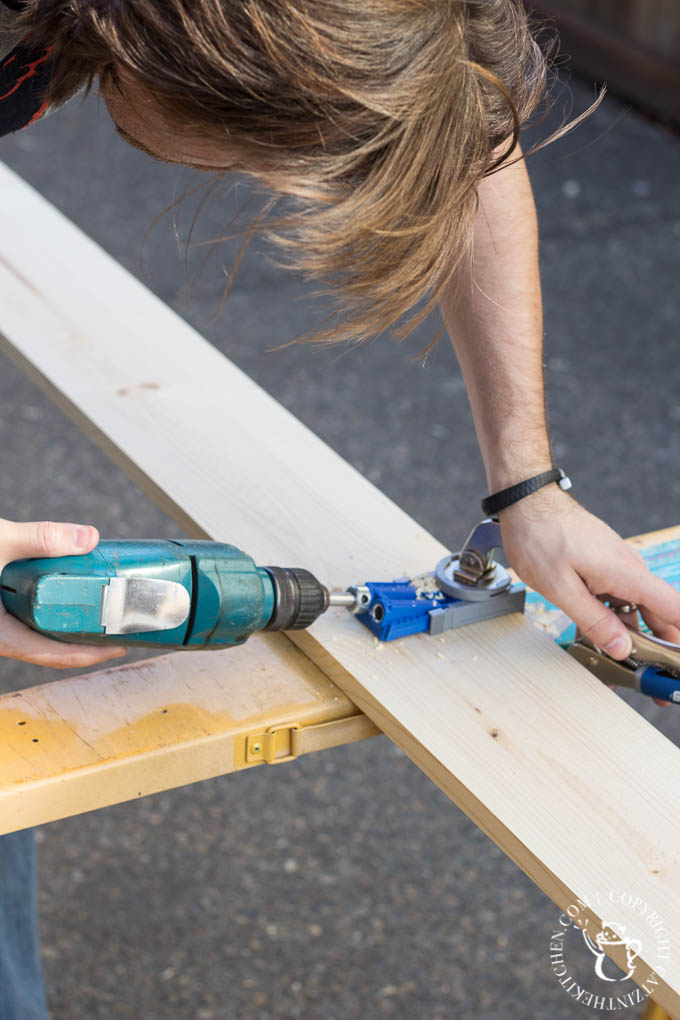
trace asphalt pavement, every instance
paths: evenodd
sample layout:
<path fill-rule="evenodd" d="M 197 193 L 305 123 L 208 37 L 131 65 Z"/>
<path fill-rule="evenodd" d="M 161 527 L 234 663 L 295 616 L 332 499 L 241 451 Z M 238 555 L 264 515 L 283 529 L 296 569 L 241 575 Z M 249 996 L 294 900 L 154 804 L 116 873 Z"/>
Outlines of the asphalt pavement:
<path fill-rule="evenodd" d="M 41 909 L 44 957 L 53 1020 L 349 1020 L 360 1017 L 515 1020 L 570 1020 L 593 1012 L 570 1001 L 550 971 L 547 946 L 558 910 L 386 737 L 270 768 L 258 768 L 40 828 Z M 448 545 L 457 545 L 477 518 L 485 483 L 460 372 L 446 338 L 424 363 L 417 356 L 438 326 L 429 322 L 401 346 L 386 336 L 360 349 L 327 351 L 299 345 L 271 352 L 316 324 L 324 308 L 300 279 L 274 266 L 262 241 L 253 242 L 220 318 L 220 293 L 239 242 L 224 241 L 200 270 L 207 246 L 190 251 L 187 264 L 174 235 L 185 236 L 204 192 L 188 196 L 171 215 L 163 210 L 202 180 L 194 173 L 155 163 L 119 140 L 98 100 L 91 97 L 0 143 L 0 156 L 348 460 Z M 680 139 L 610 98 L 574 135 L 530 159 L 539 212 L 546 316 L 546 371 L 555 459 L 571 476 L 576 497 L 625 535 L 680 523 L 678 327 L 680 323 Z M 7 518 L 94 522 L 105 537 L 176 537 L 180 531 L 12 366 L 0 361 L 0 513 Z M 248 192 L 247 183 L 229 181 L 206 202 L 197 219 L 196 241 L 218 237 Z M 0 659 L 0 681 L 5 691 L 55 679 L 62 674 Z M 629 695 L 638 709 L 673 740 L 680 741 L 680 715 Z M 593 89 L 574 80 L 569 88 L 576 112 L 591 102 Z M 565 91 L 539 136 L 560 120 L 570 95 Z"/>

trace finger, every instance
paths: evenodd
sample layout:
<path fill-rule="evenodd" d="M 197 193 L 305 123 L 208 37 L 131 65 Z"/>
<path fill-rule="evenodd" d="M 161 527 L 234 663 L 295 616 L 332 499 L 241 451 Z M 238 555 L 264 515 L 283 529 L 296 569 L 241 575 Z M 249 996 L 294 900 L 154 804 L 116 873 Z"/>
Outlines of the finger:
<path fill-rule="evenodd" d="M 655 636 L 660 638 L 665 641 L 680 645 L 680 628 L 669 623 L 652 613 L 645 607 L 641 607 L 640 612 L 645 622 Z M 661 707 L 665 708 L 669 706 L 670 702 L 662 699 L 654 698 L 654 702 Z"/>
<path fill-rule="evenodd" d="M 65 643 L 51 639 L 32 630 L 4 611 L 0 619 L 0 656 L 58 669 L 75 668 L 84 668 L 127 655 L 127 649 L 121 646 L 100 646 Z"/>
<path fill-rule="evenodd" d="M 82 554 L 92 550 L 99 540 L 97 529 L 92 526 L 46 521 L 19 523 L 0 519 L 0 555 L 3 565 L 16 559 L 38 557 L 51 557 Z"/>
<path fill-rule="evenodd" d="M 647 625 L 656 636 L 676 644 L 680 643 L 680 629 L 660 619 L 641 606 L 639 612 Z M 638 612 L 624 613 L 618 611 L 617 615 L 631 628 L 639 630 Z M 624 605 L 624 601 L 606 594 L 597 596 L 601 599 L 605 599 L 615 606 Z M 671 705 L 669 701 L 653 697 L 654 702 L 661 707 L 665 708 Z"/>
<path fill-rule="evenodd" d="M 641 607 L 640 612 L 645 622 L 655 636 L 675 644 L 680 644 L 680 629 L 656 616 L 645 607 Z M 654 698 L 654 702 L 658 705 L 665 708 L 669 706 L 670 702 L 662 699 Z"/>
<path fill-rule="evenodd" d="M 659 621 L 677 628 L 680 627 L 680 594 L 665 581 L 651 573 L 645 568 L 637 572 L 633 584 L 625 584 L 633 589 L 625 595 L 638 604 L 645 607 L 645 611 L 649 613 Z"/>
<path fill-rule="evenodd" d="M 641 612 L 643 619 L 655 636 L 675 644 L 680 644 L 680 628 L 656 615 L 643 605 Z"/>
<path fill-rule="evenodd" d="M 632 652 L 632 640 L 630 632 L 621 619 L 590 592 L 580 577 L 574 572 L 563 581 L 557 597 L 560 606 L 576 624 L 580 631 L 601 649 L 613 658 L 620 660 L 625 658 Z"/>

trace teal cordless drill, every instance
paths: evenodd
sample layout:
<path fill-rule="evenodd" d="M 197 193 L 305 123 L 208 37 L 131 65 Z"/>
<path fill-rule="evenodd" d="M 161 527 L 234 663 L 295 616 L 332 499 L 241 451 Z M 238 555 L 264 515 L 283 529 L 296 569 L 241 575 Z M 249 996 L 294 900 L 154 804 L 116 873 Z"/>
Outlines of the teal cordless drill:
<path fill-rule="evenodd" d="M 305 628 L 331 605 L 348 605 L 355 600 L 346 593 L 331 593 L 304 569 L 255 566 L 254 560 L 233 546 L 209 541 L 102 541 L 89 555 L 17 560 L 7 565 L 0 576 L 0 595 L 6 610 L 36 631 L 70 642 L 181 647 L 227 647 L 241 644 L 255 631 Z"/>

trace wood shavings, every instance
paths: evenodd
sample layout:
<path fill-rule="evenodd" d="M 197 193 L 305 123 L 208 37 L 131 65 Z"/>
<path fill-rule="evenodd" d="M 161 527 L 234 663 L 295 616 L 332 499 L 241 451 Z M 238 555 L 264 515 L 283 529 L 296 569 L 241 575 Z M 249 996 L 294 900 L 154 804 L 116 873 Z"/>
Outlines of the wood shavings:
<path fill-rule="evenodd" d="M 560 637 L 565 629 L 571 622 L 567 616 L 562 610 L 555 608 L 550 608 L 541 602 L 527 603 L 525 614 L 530 621 L 552 637 L 556 639 Z"/>
<path fill-rule="evenodd" d="M 409 583 L 416 589 L 416 597 L 443 598 L 444 596 L 439 588 L 432 572 L 408 578 Z"/>

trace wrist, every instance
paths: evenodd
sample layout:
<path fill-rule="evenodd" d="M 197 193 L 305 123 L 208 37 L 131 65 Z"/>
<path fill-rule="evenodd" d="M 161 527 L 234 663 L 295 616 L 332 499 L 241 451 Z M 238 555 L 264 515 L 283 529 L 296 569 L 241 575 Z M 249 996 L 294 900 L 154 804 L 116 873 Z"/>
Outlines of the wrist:
<path fill-rule="evenodd" d="M 552 457 L 549 445 L 547 441 L 543 448 L 533 451 L 524 451 L 518 456 L 494 457 L 486 464 L 486 474 L 490 493 L 495 493 L 549 470 L 553 467 Z"/>
<path fill-rule="evenodd" d="M 562 513 L 569 512 L 579 505 L 569 491 L 561 489 L 556 483 L 541 488 L 508 507 L 500 511 L 495 515 L 502 525 L 507 525 L 515 521 L 524 521 L 529 522 L 542 520 L 548 518 L 552 519 Z"/>
<path fill-rule="evenodd" d="M 536 492 L 553 484 L 557 484 L 561 490 L 567 490 L 571 488 L 571 481 L 561 468 L 551 468 L 489 495 L 482 500 L 481 504 L 482 510 L 487 517 L 492 517 Z"/>

